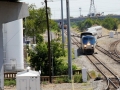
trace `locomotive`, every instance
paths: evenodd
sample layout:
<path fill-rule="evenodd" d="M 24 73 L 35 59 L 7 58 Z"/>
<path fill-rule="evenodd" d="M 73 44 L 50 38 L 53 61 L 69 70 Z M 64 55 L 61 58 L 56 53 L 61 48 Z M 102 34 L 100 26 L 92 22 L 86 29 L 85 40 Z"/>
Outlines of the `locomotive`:
<path fill-rule="evenodd" d="M 82 53 L 85 54 L 93 54 L 95 52 L 96 38 L 91 32 L 85 32 L 81 33 L 81 37 L 80 35 L 81 41 L 81 45 Z"/>

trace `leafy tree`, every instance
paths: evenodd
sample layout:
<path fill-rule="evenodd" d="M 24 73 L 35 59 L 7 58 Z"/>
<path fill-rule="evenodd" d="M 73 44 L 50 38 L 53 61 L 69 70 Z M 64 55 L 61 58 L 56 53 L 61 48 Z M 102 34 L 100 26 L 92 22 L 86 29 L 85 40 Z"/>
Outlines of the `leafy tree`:
<path fill-rule="evenodd" d="M 110 30 L 114 30 L 118 29 L 118 26 L 120 22 L 117 18 L 107 17 L 103 20 L 97 19 L 91 19 L 89 18 L 84 21 L 78 23 L 78 26 L 81 31 L 83 31 L 85 29 L 90 27 L 94 25 L 101 25 L 106 28 Z"/>
<path fill-rule="evenodd" d="M 29 15 L 30 13 L 29 17 L 25 18 L 24 23 L 25 31 L 24 29 L 24 34 L 27 38 L 29 36 L 33 37 L 33 41 L 34 41 L 35 29 L 35 17 L 36 9 L 35 11 L 36 6 L 34 4 L 30 4 L 32 5 L 29 5 Z"/>
<path fill-rule="evenodd" d="M 30 50 L 28 51 L 30 58 L 30 63 L 31 67 L 34 67 L 36 71 L 37 70 L 40 70 L 40 66 L 42 69 L 42 75 L 49 75 L 49 69 L 48 65 L 49 67 L 49 62 L 47 56 L 48 58 L 48 49 L 46 44 L 44 43 L 38 43 L 34 51 Z"/>
<path fill-rule="evenodd" d="M 43 36 L 42 36 L 39 34 L 37 34 L 36 37 L 36 43 L 42 43 L 44 41 Z"/>
<path fill-rule="evenodd" d="M 93 25 L 101 25 L 102 21 L 99 19 L 93 19 Z"/>
<path fill-rule="evenodd" d="M 86 28 L 88 28 L 92 26 L 93 24 L 93 20 L 89 18 L 85 20 L 84 24 Z"/>
<path fill-rule="evenodd" d="M 59 28 L 57 22 L 54 21 L 50 19 L 49 23 L 50 21 L 50 30 L 51 28 L 53 32 L 54 31 L 59 32 Z"/>
<path fill-rule="evenodd" d="M 91 27 L 93 24 L 93 20 L 89 18 L 86 19 L 86 20 L 79 23 L 79 27 L 81 31 L 82 31 L 87 28 Z"/>
<path fill-rule="evenodd" d="M 45 32 L 47 27 L 47 23 L 45 22 L 47 22 L 46 17 L 46 8 L 44 7 L 42 8 L 40 8 L 35 11 L 37 11 L 35 21 L 35 25 L 36 33 L 41 33 L 41 34 Z M 49 11 L 50 12 L 50 8 Z M 49 14 L 50 14 L 51 13 L 49 13 Z"/>
<path fill-rule="evenodd" d="M 37 34 L 41 34 L 45 33 L 45 32 L 47 28 L 47 24 L 46 21 L 47 23 L 46 16 L 46 8 L 44 7 L 37 9 L 36 10 L 36 6 L 34 4 L 30 4 L 32 5 L 29 5 L 29 10 L 30 16 L 25 19 L 24 21 L 24 25 L 25 29 L 24 32 L 24 36 L 28 36 L 33 37 L 33 41 L 35 44 L 35 38 Z M 58 30 L 57 26 L 57 22 L 56 24 L 53 20 L 49 20 L 49 23 L 52 29 L 57 30 Z M 49 7 L 47 8 L 49 19 L 51 16 L 51 11 Z"/>
<path fill-rule="evenodd" d="M 104 19 L 102 25 L 102 26 L 110 30 L 114 30 L 118 28 L 119 20 L 115 18 L 108 17 Z"/>
<path fill-rule="evenodd" d="M 42 70 L 42 75 L 49 75 L 49 65 L 48 54 L 47 43 L 42 42 L 38 42 L 36 47 L 35 50 L 30 50 L 29 48 L 28 54 L 29 52 L 30 59 L 30 63 L 31 67 L 34 67 L 36 71 L 37 70 L 40 70 L 40 66 Z M 59 58 L 62 56 L 65 56 L 65 51 L 63 52 L 62 48 L 62 44 L 61 44 L 57 41 L 56 40 L 52 40 L 51 43 L 51 62 L 53 62 L 54 70 L 54 75 L 59 75 L 66 74 L 67 70 L 68 72 L 68 67 L 67 63 L 64 62 L 63 59 Z M 42 41 L 41 38 L 40 40 Z M 74 68 L 75 70 L 75 65 Z"/>
<path fill-rule="evenodd" d="M 38 34 L 44 33 L 47 27 L 46 24 L 47 20 L 46 22 L 46 10 L 45 12 L 46 8 L 45 7 L 37 9 L 36 10 L 36 6 L 33 4 L 29 6 L 29 10 L 30 16 L 25 19 L 24 26 L 25 26 L 24 35 L 33 37 L 33 42 L 35 42 L 34 36 L 35 38 L 38 33 L 40 33 Z M 51 14 L 50 9 L 49 7 L 48 10 L 49 13 L 48 13 L 50 17 L 50 12 Z"/>

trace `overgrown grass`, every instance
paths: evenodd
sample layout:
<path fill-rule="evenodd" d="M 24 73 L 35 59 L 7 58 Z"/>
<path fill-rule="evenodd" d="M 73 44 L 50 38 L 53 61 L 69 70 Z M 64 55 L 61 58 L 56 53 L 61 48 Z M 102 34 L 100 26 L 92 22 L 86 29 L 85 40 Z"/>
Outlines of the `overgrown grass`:
<path fill-rule="evenodd" d="M 12 80 L 9 80 L 5 79 L 4 81 L 4 85 L 7 86 L 11 86 L 11 85 L 15 86 L 16 84 L 16 80 L 10 79 Z"/>
<path fill-rule="evenodd" d="M 82 83 L 83 82 L 82 79 L 82 74 L 78 75 L 73 75 L 73 77 L 71 81 L 68 77 L 69 76 L 62 76 L 58 78 L 53 82 L 55 83 L 71 83 L 73 79 L 73 83 Z"/>
<path fill-rule="evenodd" d="M 90 71 L 89 73 L 91 78 L 96 78 L 97 76 L 95 72 L 96 71 Z"/>
<path fill-rule="evenodd" d="M 69 76 L 61 76 L 55 80 L 54 83 L 71 83 L 71 80 L 67 77 Z"/>
<path fill-rule="evenodd" d="M 74 83 L 82 83 L 82 74 L 78 75 L 74 75 L 73 77 L 74 81 Z"/>

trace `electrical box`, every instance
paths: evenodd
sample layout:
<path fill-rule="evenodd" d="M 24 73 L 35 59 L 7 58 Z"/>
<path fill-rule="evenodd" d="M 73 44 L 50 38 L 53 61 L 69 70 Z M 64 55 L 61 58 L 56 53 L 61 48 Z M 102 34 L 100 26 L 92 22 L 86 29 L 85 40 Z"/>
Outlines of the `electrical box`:
<path fill-rule="evenodd" d="M 87 82 L 87 70 L 84 66 L 82 69 L 82 78 L 83 82 Z"/>
<path fill-rule="evenodd" d="M 29 70 L 28 69 L 22 72 L 18 72 L 16 76 L 16 86 L 17 88 L 15 89 L 20 90 L 40 90 L 40 73 L 42 72 L 40 72 Z"/>
<path fill-rule="evenodd" d="M 78 57 L 77 52 L 76 48 L 75 50 L 74 48 L 74 53 L 75 59 Z"/>
<path fill-rule="evenodd" d="M 114 32 L 112 31 L 109 32 L 109 37 L 112 38 L 114 37 Z"/>

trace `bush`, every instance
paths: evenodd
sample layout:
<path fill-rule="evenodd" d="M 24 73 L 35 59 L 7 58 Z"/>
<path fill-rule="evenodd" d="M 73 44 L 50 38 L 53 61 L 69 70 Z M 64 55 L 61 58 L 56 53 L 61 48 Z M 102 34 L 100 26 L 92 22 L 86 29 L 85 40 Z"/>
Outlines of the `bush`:
<path fill-rule="evenodd" d="M 9 80 L 5 79 L 4 81 L 4 85 L 7 86 L 11 86 L 11 85 L 15 86 L 16 84 L 16 80 L 10 79 L 12 80 Z"/>
<path fill-rule="evenodd" d="M 64 83 L 71 83 L 71 81 L 68 76 L 63 76 Z"/>
<path fill-rule="evenodd" d="M 63 83 L 63 81 L 64 83 L 63 78 L 57 78 L 54 83 Z"/>

